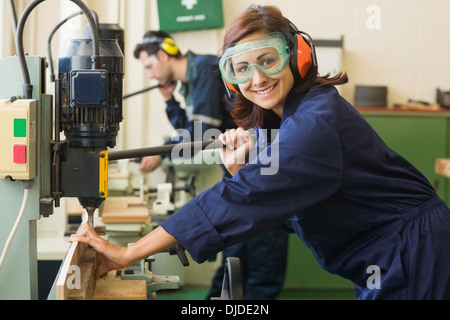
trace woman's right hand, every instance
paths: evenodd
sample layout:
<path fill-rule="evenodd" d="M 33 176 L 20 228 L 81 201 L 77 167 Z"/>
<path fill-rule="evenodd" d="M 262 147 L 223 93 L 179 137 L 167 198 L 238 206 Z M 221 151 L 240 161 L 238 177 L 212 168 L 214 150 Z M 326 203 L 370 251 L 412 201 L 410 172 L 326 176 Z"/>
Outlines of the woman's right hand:
<path fill-rule="evenodd" d="M 219 138 L 226 147 L 220 150 L 220 154 L 222 162 L 229 172 L 233 177 L 239 169 L 245 166 L 248 162 L 249 155 L 254 146 L 256 141 L 255 137 L 250 132 L 240 127 L 236 129 L 229 130 L 219 136 Z"/>

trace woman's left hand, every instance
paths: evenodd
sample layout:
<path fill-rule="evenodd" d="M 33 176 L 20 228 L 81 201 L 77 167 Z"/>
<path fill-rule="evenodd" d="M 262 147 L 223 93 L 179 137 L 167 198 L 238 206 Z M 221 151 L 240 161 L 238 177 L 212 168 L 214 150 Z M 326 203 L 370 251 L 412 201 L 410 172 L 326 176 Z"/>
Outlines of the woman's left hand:
<path fill-rule="evenodd" d="M 125 258 L 125 254 L 126 248 L 117 247 L 106 240 L 102 237 L 98 235 L 90 225 L 86 223 L 74 234 L 69 237 L 69 242 L 82 242 L 88 244 L 95 250 L 103 255 L 103 259 L 101 264 L 97 267 L 96 274 L 97 279 L 102 275 L 112 270 L 122 269 L 130 264 Z"/>

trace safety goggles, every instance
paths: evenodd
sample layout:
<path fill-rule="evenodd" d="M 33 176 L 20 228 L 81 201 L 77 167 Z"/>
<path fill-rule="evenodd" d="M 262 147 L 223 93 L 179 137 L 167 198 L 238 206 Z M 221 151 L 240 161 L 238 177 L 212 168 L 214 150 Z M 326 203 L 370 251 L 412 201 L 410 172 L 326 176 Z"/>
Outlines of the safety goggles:
<path fill-rule="evenodd" d="M 250 80 L 252 73 L 255 68 L 269 76 L 281 72 L 290 58 L 290 52 L 285 38 L 282 33 L 274 32 L 243 41 L 231 44 L 225 48 L 225 52 L 220 60 L 219 65 L 223 79 L 232 84 L 241 84 Z"/>

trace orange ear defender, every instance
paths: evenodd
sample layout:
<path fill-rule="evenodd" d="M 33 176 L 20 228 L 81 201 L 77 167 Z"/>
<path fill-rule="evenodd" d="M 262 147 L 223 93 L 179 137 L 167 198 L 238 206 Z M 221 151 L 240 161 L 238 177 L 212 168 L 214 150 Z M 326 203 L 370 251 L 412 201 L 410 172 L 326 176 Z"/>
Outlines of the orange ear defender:
<path fill-rule="evenodd" d="M 240 90 L 238 85 L 235 85 L 228 82 L 224 79 L 222 78 L 224 82 L 227 92 L 229 97 L 232 97 L 230 90 L 236 93 L 241 95 L 242 94 Z"/>
<path fill-rule="evenodd" d="M 287 26 L 282 32 L 290 43 L 291 53 L 291 59 L 290 63 L 291 69 L 296 79 L 303 79 L 306 75 L 310 68 L 313 66 L 317 67 L 317 63 L 315 49 L 312 39 L 308 34 L 297 29 L 295 25 L 286 18 Z M 289 27 L 293 28 L 296 34 L 291 34 Z"/>
<path fill-rule="evenodd" d="M 313 64 L 312 60 L 311 49 L 309 45 L 305 41 L 302 35 L 298 34 L 294 36 L 296 37 L 296 41 L 294 47 L 294 52 L 291 58 L 291 64 L 293 72 L 298 72 L 301 78 L 304 78 L 309 70 Z"/>

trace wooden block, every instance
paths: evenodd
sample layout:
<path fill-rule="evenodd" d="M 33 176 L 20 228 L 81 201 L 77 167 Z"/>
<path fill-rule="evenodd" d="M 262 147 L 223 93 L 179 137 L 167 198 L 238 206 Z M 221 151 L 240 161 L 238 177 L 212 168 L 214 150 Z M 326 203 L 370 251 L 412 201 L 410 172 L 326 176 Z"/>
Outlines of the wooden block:
<path fill-rule="evenodd" d="M 111 271 L 104 277 L 97 280 L 93 297 L 93 300 L 147 300 L 146 285 L 146 280 L 121 280 L 120 276 L 116 276 L 116 271 Z"/>
<path fill-rule="evenodd" d="M 435 162 L 435 172 L 438 174 L 440 174 L 448 178 L 450 178 L 450 159 L 446 159 L 438 158 Z"/>

